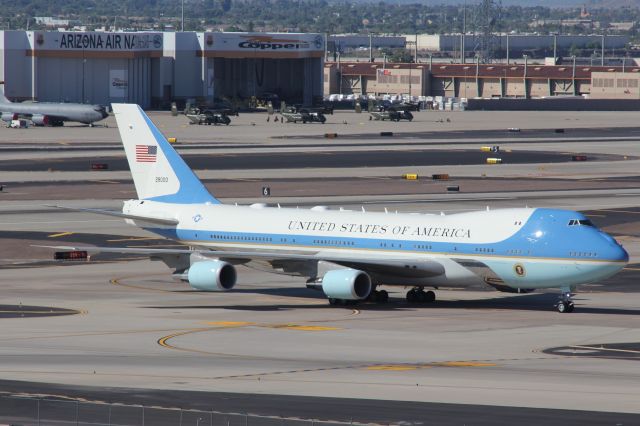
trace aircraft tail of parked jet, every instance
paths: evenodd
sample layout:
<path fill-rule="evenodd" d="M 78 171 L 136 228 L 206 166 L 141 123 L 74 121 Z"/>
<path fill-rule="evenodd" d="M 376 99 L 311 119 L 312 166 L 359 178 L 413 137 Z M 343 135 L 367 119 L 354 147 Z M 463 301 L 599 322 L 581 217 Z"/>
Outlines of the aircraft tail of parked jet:
<path fill-rule="evenodd" d="M 11 103 L 6 97 L 4 91 L 3 84 L 4 83 L 0 82 L 0 103 Z"/>

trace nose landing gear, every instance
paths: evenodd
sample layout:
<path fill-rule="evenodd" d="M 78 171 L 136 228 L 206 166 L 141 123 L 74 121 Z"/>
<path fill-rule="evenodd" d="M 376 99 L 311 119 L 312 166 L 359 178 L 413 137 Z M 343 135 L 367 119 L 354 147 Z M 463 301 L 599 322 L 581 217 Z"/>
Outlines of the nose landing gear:
<path fill-rule="evenodd" d="M 558 312 L 563 313 L 570 313 L 574 311 L 574 303 L 572 300 L 572 294 L 570 288 L 561 288 L 562 295 L 561 293 L 560 299 L 556 305 Z"/>

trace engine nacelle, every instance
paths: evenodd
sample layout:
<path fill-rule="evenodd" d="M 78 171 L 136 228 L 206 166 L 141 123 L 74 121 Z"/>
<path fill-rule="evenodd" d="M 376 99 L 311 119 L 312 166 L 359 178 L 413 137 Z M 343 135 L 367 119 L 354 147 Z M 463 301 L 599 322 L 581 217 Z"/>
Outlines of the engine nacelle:
<path fill-rule="evenodd" d="M 50 120 L 48 116 L 40 114 L 33 114 L 31 118 L 32 123 L 37 126 L 46 126 L 50 124 Z"/>
<path fill-rule="evenodd" d="M 322 288 L 327 297 L 335 299 L 352 300 L 362 300 L 368 297 L 372 289 L 372 284 L 371 279 L 368 274 L 362 271 L 353 269 L 338 269 L 329 271 L 325 274 L 322 280 Z"/>
<path fill-rule="evenodd" d="M 19 114 L 8 112 L 3 112 L 1 115 L 1 119 L 6 122 L 10 122 L 19 118 L 18 115 Z"/>
<path fill-rule="evenodd" d="M 199 261 L 191 265 L 187 274 L 188 282 L 194 289 L 204 291 L 226 291 L 231 289 L 235 286 L 237 274 L 234 266 L 226 262 L 218 260 L 209 260 L 205 261 Z"/>

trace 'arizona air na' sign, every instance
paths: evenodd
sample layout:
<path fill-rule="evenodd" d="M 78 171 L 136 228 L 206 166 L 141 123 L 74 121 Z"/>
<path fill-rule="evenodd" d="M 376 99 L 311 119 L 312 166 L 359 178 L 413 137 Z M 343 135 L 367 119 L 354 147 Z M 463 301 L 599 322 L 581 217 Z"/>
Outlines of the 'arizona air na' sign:
<path fill-rule="evenodd" d="M 163 45 L 163 39 L 161 34 L 153 34 L 149 33 L 145 34 L 125 33 L 59 33 L 58 48 L 63 49 L 107 50 L 140 50 L 161 49 Z"/>

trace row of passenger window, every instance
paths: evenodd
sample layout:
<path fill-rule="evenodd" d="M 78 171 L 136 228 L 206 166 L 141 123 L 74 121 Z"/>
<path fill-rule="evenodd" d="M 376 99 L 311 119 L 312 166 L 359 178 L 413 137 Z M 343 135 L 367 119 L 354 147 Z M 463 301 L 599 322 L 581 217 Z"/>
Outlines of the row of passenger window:
<path fill-rule="evenodd" d="M 476 252 L 485 253 L 494 253 L 496 249 L 490 248 L 476 247 L 475 250 Z"/>
<path fill-rule="evenodd" d="M 313 244 L 331 245 L 338 246 L 355 246 L 355 242 L 336 240 L 313 240 Z"/>
<path fill-rule="evenodd" d="M 569 255 L 571 257 L 597 257 L 597 253 L 593 252 L 570 252 Z"/>
<path fill-rule="evenodd" d="M 273 238 L 269 237 L 260 237 L 248 236 L 226 235 L 221 235 L 211 234 L 210 237 L 211 239 L 222 240 L 240 241 L 265 242 L 271 242 Z"/>
<path fill-rule="evenodd" d="M 398 243 L 388 243 L 390 244 L 384 243 L 380 243 L 380 247 L 385 248 L 402 248 L 402 244 Z"/>
<path fill-rule="evenodd" d="M 520 255 L 525 254 L 525 251 L 520 249 L 510 249 L 506 251 L 506 254 L 511 255 Z M 527 254 L 530 254 L 530 251 L 527 251 Z"/>

